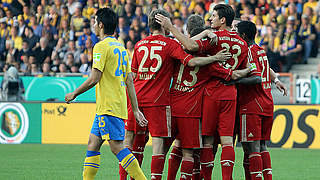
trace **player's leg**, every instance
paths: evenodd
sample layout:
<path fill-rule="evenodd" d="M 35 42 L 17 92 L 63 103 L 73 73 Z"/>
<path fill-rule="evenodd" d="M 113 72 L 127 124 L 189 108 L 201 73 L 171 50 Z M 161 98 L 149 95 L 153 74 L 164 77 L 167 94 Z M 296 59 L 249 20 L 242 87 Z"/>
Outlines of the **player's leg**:
<path fill-rule="evenodd" d="M 131 177 L 137 180 L 145 180 L 146 178 L 143 173 L 135 156 L 131 153 L 129 149 L 124 147 L 125 125 L 123 120 L 119 118 L 112 116 L 110 116 L 106 115 L 104 119 L 106 125 L 104 129 L 100 131 L 102 136 L 103 137 L 104 137 L 108 140 L 112 153 L 116 155 L 122 166 L 128 173 Z"/>
<path fill-rule="evenodd" d="M 239 137 L 242 144 L 245 156 L 244 158 L 249 164 L 250 179 L 253 180 L 262 180 L 262 161 L 260 153 L 260 149 L 261 127 L 261 118 L 259 115 L 253 114 L 241 114 L 240 117 L 240 132 Z M 248 172 L 248 169 L 244 170 Z M 248 176 L 246 173 L 246 177 Z"/>
<path fill-rule="evenodd" d="M 132 147 L 132 152 L 135 156 L 139 162 L 140 166 L 142 165 L 143 157 L 144 157 L 143 153 L 144 153 L 145 146 L 147 143 L 149 139 L 149 134 L 146 128 L 141 127 L 137 124 L 136 123 L 136 127 L 134 139 Z"/>
<path fill-rule="evenodd" d="M 124 141 L 125 147 L 129 149 L 131 152 L 132 150 L 133 143 L 134 137 L 134 132 L 132 130 L 128 130 L 126 125 L 125 135 L 125 139 Z M 126 180 L 127 178 L 128 173 L 127 173 L 123 167 L 122 166 L 120 161 L 119 163 L 119 172 L 120 180 Z M 128 120 L 126 123 L 127 124 Z"/>
<path fill-rule="evenodd" d="M 269 151 L 267 149 L 266 142 L 267 141 L 263 140 L 259 143 L 261 144 L 260 151 L 261 149 L 261 153 L 263 168 L 263 176 L 265 180 L 272 180 L 272 174 L 271 159 Z"/>
<path fill-rule="evenodd" d="M 178 170 L 179 169 L 182 158 L 182 150 L 180 142 L 180 140 L 176 139 L 173 147 L 171 152 L 169 156 L 168 165 L 168 173 L 167 180 L 174 180 L 176 179 L 176 175 Z"/>
<path fill-rule="evenodd" d="M 219 109 L 218 130 L 219 136 L 220 134 L 220 138 L 222 149 L 220 163 L 221 163 L 222 177 L 223 180 L 228 180 L 232 179 L 233 168 L 235 159 L 235 154 L 233 144 L 234 127 L 236 111 L 236 101 L 234 100 L 223 100 L 218 104 L 220 104 Z"/>
<path fill-rule="evenodd" d="M 110 148 L 113 154 L 115 154 L 122 166 L 128 173 L 131 177 L 137 180 L 146 180 L 146 178 L 143 173 L 139 165 L 139 163 L 137 159 L 135 157 L 130 151 L 129 149 L 124 147 L 124 145 L 123 140 L 109 140 L 108 143 L 109 141 Z"/>
<path fill-rule="evenodd" d="M 193 169 L 192 180 L 198 180 L 202 179 L 200 172 L 201 172 L 200 165 L 200 149 L 195 149 L 193 152 L 194 164 Z"/>
<path fill-rule="evenodd" d="M 157 180 L 162 178 L 163 169 L 164 167 L 166 154 L 170 147 L 172 142 L 171 138 L 173 134 L 173 119 L 171 119 L 171 113 L 170 106 L 161 106 L 157 107 L 145 107 L 144 110 L 144 114 L 146 118 L 147 120 L 148 118 L 148 129 L 152 137 L 152 145 L 153 153 L 151 163 L 151 179 Z"/>
<path fill-rule="evenodd" d="M 99 128 L 99 121 L 101 118 L 101 117 L 96 115 L 96 116 L 93 123 L 90 136 L 89 137 L 88 146 L 85 161 L 84 159 L 83 176 L 83 180 L 93 180 L 100 166 L 100 148 L 104 141 L 101 137 L 100 131 Z"/>
<path fill-rule="evenodd" d="M 211 180 L 212 172 L 214 165 L 214 161 L 213 144 L 213 136 L 203 136 L 203 148 L 201 148 L 200 153 L 200 159 L 201 169 L 201 173 L 204 179 L 205 180 Z"/>
<path fill-rule="evenodd" d="M 270 154 L 267 148 L 266 142 L 270 140 L 270 136 L 272 128 L 273 120 L 273 116 L 262 116 L 262 126 L 261 130 L 262 130 L 261 134 L 260 149 L 262 159 L 263 163 L 263 175 L 265 180 L 271 180 L 272 178 L 272 170 Z"/>
<path fill-rule="evenodd" d="M 182 149 L 183 155 L 181 166 L 181 173 L 180 180 L 191 180 L 192 176 L 194 162 L 193 153 L 193 149 L 184 148 Z"/>

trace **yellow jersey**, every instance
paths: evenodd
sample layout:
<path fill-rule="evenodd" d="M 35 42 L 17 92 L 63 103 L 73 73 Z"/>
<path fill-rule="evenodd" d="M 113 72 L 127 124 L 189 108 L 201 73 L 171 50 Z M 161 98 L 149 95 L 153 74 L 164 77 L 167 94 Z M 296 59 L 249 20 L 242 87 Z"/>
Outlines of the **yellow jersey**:
<path fill-rule="evenodd" d="M 129 55 L 123 44 L 114 37 L 108 36 L 101 41 L 96 44 L 93 49 L 93 64 L 92 68 L 95 68 L 102 72 L 102 75 L 100 80 L 96 86 L 96 114 L 101 115 L 105 114 L 117 117 L 124 119 L 128 119 L 127 106 L 126 85 L 126 81 L 128 73 L 131 72 L 131 68 L 129 64 Z"/>

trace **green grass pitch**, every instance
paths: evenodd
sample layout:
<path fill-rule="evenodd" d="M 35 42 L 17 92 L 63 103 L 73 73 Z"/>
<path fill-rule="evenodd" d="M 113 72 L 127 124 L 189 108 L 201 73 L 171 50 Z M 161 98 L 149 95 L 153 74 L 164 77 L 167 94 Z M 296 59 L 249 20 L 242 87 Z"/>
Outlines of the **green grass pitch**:
<path fill-rule="evenodd" d="M 20 145 L 0 145 L 0 179 L 5 180 L 80 180 L 82 173 L 82 165 L 85 157 L 86 145 L 60 145 L 22 144 Z M 320 150 L 302 149 L 286 149 L 270 148 L 273 170 L 273 179 L 278 180 L 315 180 L 320 179 L 319 171 L 320 165 Z M 119 179 L 118 172 L 118 163 L 116 157 L 111 152 L 108 146 L 104 145 L 101 150 L 101 166 L 95 180 L 115 180 Z M 244 179 L 242 164 L 242 150 L 236 147 L 236 159 L 233 176 L 235 180 L 239 180 Z M 144 163 L 142 168 L 148 179 L 150 179 L 151 147 L 146 148 Z M 215 158 L 215 166 L 213 174 L 213 179 L 221 179 L 219 159 L 220 150 Z M 167 167 L 166 162 L 163 180 L 166 179 Z"/>

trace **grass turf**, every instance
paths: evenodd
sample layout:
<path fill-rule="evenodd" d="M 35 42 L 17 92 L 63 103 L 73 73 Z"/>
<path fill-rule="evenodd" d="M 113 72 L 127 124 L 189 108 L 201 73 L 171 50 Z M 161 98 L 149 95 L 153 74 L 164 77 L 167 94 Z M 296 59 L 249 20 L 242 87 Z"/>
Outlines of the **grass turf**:
<path fill-rule="evenodd" d="M 83 161 L 85 157 L 86 149 L 86 145 L 55 145 L 33 144 L 22 144 L 18 145 L 0 145 L 0 180 L 7 180 L 77 180 L 81 179 Z M 319 179 L 318 169 L 320 166 L 320 150 L 302 149 L 286 149 L 270 148 L 273 170 L 273 179 L 278 180 L 314 180 Z M 95 180 L 109 179 L 107 180 L 115 180 L 119 179 L 118 172 L 118 162 L 116 158 L 111 152 L 108 146 L 104 145 L 101 150 L 101 166 Z M 242 150 L 236 147 L 236 159 L 233 176 L 235 180 L 244 179 L 242 164 Z M 151 147 L 146 147 L 144 163 L 142 168 L 149 180 L 150 178 Z M 219 150 L 215 160 L 215 166 L 213 174 L 214 179 L 221 179 L 220 166 L 219 162 L 220 154 Z M 167 167 L 166 162 L 163 179 L 166 179 Z"/>

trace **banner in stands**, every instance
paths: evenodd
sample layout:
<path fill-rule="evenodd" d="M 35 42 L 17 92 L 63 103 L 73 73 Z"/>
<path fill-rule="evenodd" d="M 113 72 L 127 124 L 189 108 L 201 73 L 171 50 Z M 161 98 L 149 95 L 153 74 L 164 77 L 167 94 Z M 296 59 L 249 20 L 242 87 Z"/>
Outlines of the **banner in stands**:
<path fill-rule="evenodd" d="M 312 78 L 311 81 L 311 103 L 314 104 L 320 104 L 320 79 L 314 78 Z"/>
<path fill-rule="evenodd" d="M 320 116 L 319 109 L 320 111 L 320 106 L 312 105 L 279 105 L 275 106 L 274 119 L 273 130 L 272 128 L 270 147 L 294 148 L 303 148 L 320 149 Z"/>
<path fill-rule="evenodd" d="M 41 112 L 40 114 L 41 107 L 41 103 L 0 103 L 0 144 L 9 144 L 32 143 L 41 143 Z"/>
<path fill-rule="evenodd" d="M 65 94 L 73 91 L 87 79 L 84 77 L 32 77 L 26 76 L 21 78 L 24 84 L 25 92 L 24 96 L 26 101 L 64 101 Z M 95 102 L 95 88 L 93 88 L 88 91 L 81 95 L 82 96 L 77 97 L 75 101 L 82 102 Z M 0 77 L 0 81 L 2 81 L 2 77 Z"/>
<path fill-rule="evenodd" d="M 69 104 L 61 103 L 42 103 L 42 143 L 47 144 L 87 144 L 91 128 L 95 115 L 95 107 L 96 107 L 94 103 L 73 103 Z"/>

